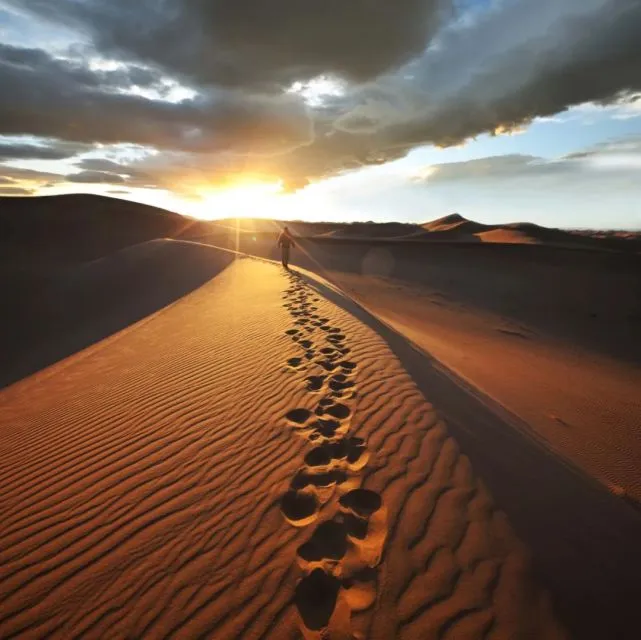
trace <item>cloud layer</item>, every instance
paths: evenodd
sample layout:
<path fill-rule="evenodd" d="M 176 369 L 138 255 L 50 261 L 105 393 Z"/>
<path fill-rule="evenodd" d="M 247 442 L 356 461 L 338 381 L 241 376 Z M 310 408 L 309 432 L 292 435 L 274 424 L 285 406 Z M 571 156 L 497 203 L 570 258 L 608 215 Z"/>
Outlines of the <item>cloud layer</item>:
<path fill-rule="evenodd" d="M 258 3 L 239 0 L 86 0 L 4 0 L 18 10 L 76 29 L 84 57 L 115 61 L 109 64 L 87 65 L 74 49 L 64 58 L 44 50 L 0 45 L 0 134 L 42 136 L 73 145 L 134 143 L 165 150 L 165 155 L 128 172 L 96 165 L 78 168 L 120 177 L 113 182 L 134 182 L 136 169 L 145 172 L 144 181 L 171 186 L 171 179 L 199 175 L 215 182 L 243 172 L 283 180 L 294 188 L 341 171 L 400 157 L 416 146 L 427 144 L 451 145 L 485 132 L 508 129 L 589 101 L 607 103 L 641 90 L 641 3 L 635 0 L 503 0 L 484 10 L 459 14 L 448 0 L 273 0 Z M 309 94 L 290 90 L 295 81 L 304 84 L 318 76 L 341 79 L 341 90 L 309 100 Z M 57 146 L 13 149 L 14 156 L 0 145 L 0 158 L 63 158 L 73 147 Z M 166 98 L 168 84 L 182 83 L 194 96 L 175 102 Z M 82 174 L 72 179 L 104 179 L 105 175 Z"/>
<path fill-rule="evenodd" d="M 490 185 L 506 184 L 504 180 L 528 180 L 544 178 L 565 180 L 569 177 L 592 175 L 593 180 L 602 179 L 614 171 L 619 178 L 633 178 L 638 184 L 638 173 L 641 168 L 641 138 L 635 137 L 625 140 L 613 141 L 602 144 L 552 160 L 528 155 L 510 155 L 494 156 L 459 162 L 454 162 L 432 165 L 419 170 L 410 177 L 411 182 L 431 186 L 439 184 L 468 182 L 478 184 L 486 183 Z"/>

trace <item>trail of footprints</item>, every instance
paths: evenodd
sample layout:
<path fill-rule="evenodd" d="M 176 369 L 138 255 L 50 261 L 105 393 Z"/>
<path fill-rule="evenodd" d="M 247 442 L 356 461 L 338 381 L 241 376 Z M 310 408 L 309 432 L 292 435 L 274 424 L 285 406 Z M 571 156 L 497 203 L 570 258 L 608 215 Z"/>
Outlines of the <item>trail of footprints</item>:
<path fill-rule="evenodd" d="M 380 562 L 387 531 L 386 510 L 378 493 L 359 488 L 361 471 L 368 461 L 369 453 L 363 440 L 349 435 L 352 402 L 358 393 L 354 378 L 357 365 L 349 359 L 350 350 L 340 329 L 329 324 L 329 319 L 319 315 L 313 303 L 318 301 L 297 275 L 290 274 L 290 286 L 282 297 L 295 325 L 284 333 L 301 348 L 301 356 L 287 360 L 288 369 L 310 373 L 304 380 L 307 391 L 320 397 L 314 409 L 294 408 L 284 415 L 288 425 L 312 444 L 281 502 L 282 515 L 295 527 L 308 527 L 317 523 L 308 540 L 298 548 L 297 557 L 304 576 L 297 586 L 295 600 L 303 625 L 303 634 L 310 638 L 318 638 L 321 630 L 329 628 L 329 637 L 345 637 L 345 630 L 350 628 L 351 613 L 369 608 L 376 599 L 376 567 Z"/>

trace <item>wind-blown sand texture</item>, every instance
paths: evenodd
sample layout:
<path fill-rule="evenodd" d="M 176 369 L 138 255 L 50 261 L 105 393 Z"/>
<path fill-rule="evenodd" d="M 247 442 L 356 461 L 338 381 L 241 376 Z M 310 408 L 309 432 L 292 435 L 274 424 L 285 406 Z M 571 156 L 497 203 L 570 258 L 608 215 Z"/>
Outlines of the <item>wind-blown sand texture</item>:
<path fill-rule="evenodd" d="M 205 285 L 166 308 L 2 392 L 0 450 L 0 638 L 147 637 L 282 638 L 551 638 L 564 637 L 544 592 L 531 581 L 527 553 L 448 433 L 445 424 L 379 335 L 301 280 L 270 263 L 244 258 L 234 262 Z"/>

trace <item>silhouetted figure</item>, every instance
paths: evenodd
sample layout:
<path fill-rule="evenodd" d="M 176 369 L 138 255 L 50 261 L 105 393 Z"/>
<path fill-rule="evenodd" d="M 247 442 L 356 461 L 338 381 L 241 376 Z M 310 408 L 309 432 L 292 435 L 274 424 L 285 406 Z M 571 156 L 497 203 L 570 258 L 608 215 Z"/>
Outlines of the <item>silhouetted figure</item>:
<path fill-rule="evenodd" d="M 281 257 L 283 266 L 288 270 L 288 266 L 290 254 L 290 249 L 296 246 L 294 242 L 293 238 L 286 225 L 279 236 L 278 241 L 278 245 L 281 249 Z"/>

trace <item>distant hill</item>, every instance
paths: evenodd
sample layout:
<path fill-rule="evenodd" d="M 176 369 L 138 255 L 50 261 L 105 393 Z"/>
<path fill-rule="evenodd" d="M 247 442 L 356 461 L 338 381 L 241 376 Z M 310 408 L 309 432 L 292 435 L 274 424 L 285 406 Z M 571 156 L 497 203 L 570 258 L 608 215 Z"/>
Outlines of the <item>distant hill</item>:
<path fill-rule="evenodd" d="M 403 236 L 418 229 L 417 225 L 411 223 L 391 222 L 378 223 L 374 222 L 351 222 L 347 223 L 327 222 L 290 221 L 266 219 L 250 219 L 224 219 L 213 221 L 210 233 L 219 232 L 221 228 L 247 233 L 262 234 L 266 233 L 277 234 L 286 225 L 295 236 L 311 238 L 333 237 L 338 238 L 391 238 Z"/>
<path fill-rule="evenodd" d="M 458 213 L 454 213 L 420 225 L 420 230 L 407 236 L 408 240 L 431 242 L 477 242 L 507 244 L 541 244 L 563 248 L 583 248 L 622 251 L 641 251 L 641 241 L 638 234 L 607 234 L 600 232 L 578 232 L 544 227 L 533 223 L 523 222 L 500 224 L 485 224 L 468 219 Z"/>
<path fill-rule="evenodd" d="M 264 219 L 224 219 L 213 221 L 200 221 L 158 208 L 121 199 L 85 194 L 25 198 L 0 198 L 0 269 L 6 280 L 45 280 L 61 269 L 92 260 L 129 246 L 159 238 L 194 239 L 225 247 L 251 251 L 251 242 L 264 240 L 272 244 L 283 226 L 287 225 L 295 236 L 316 242 L 383 241 L 524 244 L 542 244 L 566 247 L 639 251 L 638 235 L 631 237 L 549 229 L 530 223 L 490 225 L 467 219 L 457 212 L 423 224 L 362 222 L 344 223 L 268 220 Z M 246 237 L 245 244 L 236 240 L 240 236 Z"/>
<path fill-rule="evenodd" d="M 0 198 L 0 245 L 6 255 L 35 258 L 39 261 L 57 263 L 78 262 L 92 259 L 131 245 L 160 237 L 177 235 L 189 224 L 189 220 L 183 216 L 150 206 L 123 200 L 95 195 L 75 194 L 26 198 Z"/>

